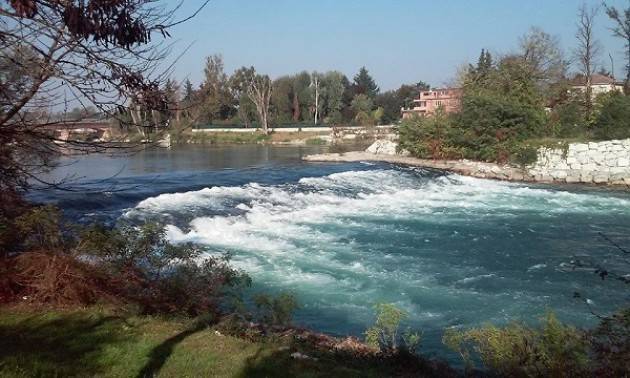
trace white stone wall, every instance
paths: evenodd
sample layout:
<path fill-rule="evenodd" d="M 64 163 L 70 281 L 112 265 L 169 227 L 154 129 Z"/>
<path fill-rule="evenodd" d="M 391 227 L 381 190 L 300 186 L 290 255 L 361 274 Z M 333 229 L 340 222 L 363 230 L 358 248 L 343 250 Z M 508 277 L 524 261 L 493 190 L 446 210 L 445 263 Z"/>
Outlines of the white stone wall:
<path fill-rule="evenodd" d="M 560 148 L 539 148 L 537 162 L 528 168 L 528 172 L 535 181 L 550 182 L 587 183 L 625 185 L 630 185 L 630 139 L 624 140 L 614 140 L 595 143 L 578 143 L 570 144 L 567 150 Z"/>

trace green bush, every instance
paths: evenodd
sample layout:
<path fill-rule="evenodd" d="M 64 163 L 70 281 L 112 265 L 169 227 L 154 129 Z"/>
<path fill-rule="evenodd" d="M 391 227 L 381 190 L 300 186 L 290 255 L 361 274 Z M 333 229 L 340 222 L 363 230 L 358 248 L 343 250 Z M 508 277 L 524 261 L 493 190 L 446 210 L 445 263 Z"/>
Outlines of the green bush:
<path fill-rule="evenodd" d="M 262 323 L 271 326 L 286 326 L 290 325 L 294 312 L 300 307 L 294 295 L 287 293 L 282 293 L 276 296 L 273 296 L 265 294 L 259 294 L 253 299 L 257 309 L 257 317 Z"/>
<path fill-rule="evenodd" d="M 535 161 L 535 153 L 522 145 L 525 140 L 543 135 L 546 116 L 541 108 L 517 100 L 517 99 L 493 94 L 486 91 L 472 92 L 464 94 L 461 113 L 449 116 L 438 111 L 434 116 L 420 117 L 404 120 L 399 128 L 400 148 L 408 150 L 414 156 L 423 158 L 442 159 L 466 158 L 476 160 L 505 162 L 509 160 L 521 163 L 530 163 Z"/>
<path fill-rule="evenodd" d="M 564 325 L 552 314 L 548 314 L 543 320 L 540 328 L 531 328 L 519 323 L 512 323 L 504 327 L 489 325 L 478 328 L 462 331 L 448 328 L 443 337 L 444 344 L 460 354 L 469 369 L 474 367 L 474 357 L 478 357 L 486 368 L 499 376 L 522 377 L 572 377 L 588 375 L 589 362 L 587 341 L 583 333 L 572 327 Z"/>
<path fill-rule="evenodd" d="M 400 335 L 399 331 L 400 323 L 409 316 L 406 312 L 398 308 L 392 304 L 382 303 L 374 306 L 377 314 L 376 320 L 374 325 L 366 330 L 366 342 L 369 346 L 387 353 L 402 350 L 415 353 L 421 341 L 421 334 L 408 329 Z"/>
<path fill-rule="evenodd" d="M 510 161 L 515 164 L 523 167 L 532 164 L 536 162 L 538 157 L 538 147 L 527 144 L 523 144 L 521 145 L 516 145 L 511 152 Z"/>
<path fill-rule="evenodd" d="M 24 214 L 16 218 L 13 222 L 4 226 L 9 229 L 13 228 L 22 236 L 20 241 L 22 249 L 29 250 L 37 249 L 41 250 L 48 249 L 59 249 L 64 243 L 63 227 L 61 217 L 61 211 L 57 208 L 51 205 L 36 207 L 29 210 Z"/>
<path fill-rule="evenodd" d="M 452 125 L 451 118 L 443 112 L 439 110 L 434 116 L 428 117 L 415 117 L 403 120 L 398 130 L 400 143 L 399 144 L 399 149 L 409 151 L 414 157 L 439 159 L 456 157 L 451 146 L 450 136 L 457 131 L 452 130 Z"/>
<path fill-rule="evenodd" d="M 630 97 L 614 91 L 611 95 L 602 98 L 601 102 L 601 106 L 593 129 L 594 137 L 601 140 L 620 139 L 630 138 Z"/>
<path fill-rule="evenodd" d="M 205 313 L 216 313 L 225 297 L 231 289 L 250 285 L 250 278 L 245 274 L 232 268 L 229 264 L 230 255 L 212 256 L 202 256 L 202 250 L 192 244 L 173 245 L 167 240 L 164 228 L 151 222 L 140 227 L 124 226 L 109 230 L 99 226 L 94 226 L 84 231 L 81 235 L 76 251 L 80 255 L 88 258 L 114 280 L 114 289 L 120 297 L 129 302 L 139 305 L 143 313 L 182 314 L 194 316 Z"/>
<path fill-rule="evenodd" d="M 587 119 L 585 109 L 581 96 L 572 96 L 566 100 L 556 105 L 550 115 L 550 125 L 553 136 L 561 138 L 573 138 L 587 136 L 590 132 L 591 120 Z"/>
<path fill-rule="evenodd" d="M 471 159 L 487 161 L 507 161 L 514 147 L 527 139 L 542 136 L 546 118 L 544 110 L 540 107 L 521 102 L 514 98 L 481 92 L 473 93 L 465 94 L 462 101 L 462 109 L 456 120 L 456 126 L 451 137 L 452 144 L 461 148 L 465 157 Z"/>

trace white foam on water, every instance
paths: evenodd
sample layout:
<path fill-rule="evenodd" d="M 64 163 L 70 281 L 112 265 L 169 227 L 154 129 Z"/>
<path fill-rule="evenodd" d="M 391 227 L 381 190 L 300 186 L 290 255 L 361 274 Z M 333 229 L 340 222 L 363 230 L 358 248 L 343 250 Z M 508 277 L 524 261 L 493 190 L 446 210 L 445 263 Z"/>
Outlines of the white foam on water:
<path fill-rule="evenodd" d="M 528 271 L 538 270 L 543 269 L 547 267 L 547 264 L 541 263 L 542 264 L 537 264 L 532 266 L 528 268 Z"/>
<path fill-rule="evenodd" d="M 473 317 L 479 302 L 493 306 L 505 292 L 479 292 L 477 286 L 495 282 L 497 275 L 471 266 L 455 269 L 435 261 L 439 256 L 442 240 L 430 233 L 430 226 L 460 226 L 464 232 L 448 231 L 449 239 L 461 238 L 463 247 L 474 250 L 475 246 L 486 241 L 487 236 L 468 231 L 463 227 L 499 219 L 501 224 L 527 214 L 543 218 L 561 214 L 629 213 L 630 200 L 594 193 L 575 193 L 454 175 L 428 177 L 413 169 L 376 169 L 337 173 L 322 177 L 303 178 L 296 184 L 270 185 L 250 184 L 238 187 L 215 187 L 193 192 L 166 194 L 144 200 L 128 212 L 127 216 L 157 215 L 190 210 L 223 209 L 228 206 L 240 211 L 217 215 L 196 217 L 184 228 L 167 226 L 167 237 L 174 242 L 195 242 L 216 250 L 233 252 L 233 264 L 251 274 L 255 281 L 272 287 L 293 290 L 311 306 L 330 306 L 346 312 L 347 319 L 367 319 L 374 303 L 386 299 L 399 303 L 420 322 L 443 318 L 445 314 L 437 308 L 427 309 L 414 304 L 420 294 L 439 304 L 448 299 L 470 304 L 470 314 L 457 310 L 464 317 Z M 438 281 L 440 269 L 446 269 L 453 276 L 465 278 L 442 285 Z M 527 270 L 532 271 L 544 268 L 546 264 L 536 264 Z M 414 240 L 412 244 L 401 245 L 397 239 Z"/>
<path fill-rule="evenodd" d="M 457 281 L 457 283 L 464 284 L 470 283 L 472 282 L 476 282 L 483 279 L 487 279 L 495 277 L 497 275 L 490 273 L 492 274 L 485 274 L 471 277 L 467 277 L 463 279 Z"/>

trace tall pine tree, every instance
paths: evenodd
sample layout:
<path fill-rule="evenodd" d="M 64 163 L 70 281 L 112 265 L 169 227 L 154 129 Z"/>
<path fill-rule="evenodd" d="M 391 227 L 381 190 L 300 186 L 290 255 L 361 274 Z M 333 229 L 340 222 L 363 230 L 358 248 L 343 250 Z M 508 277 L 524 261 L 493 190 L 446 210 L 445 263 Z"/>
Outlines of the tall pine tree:
<path fill-rule="evenodd" d="M 376 83 L 369 73 L 366 67 L 362 67 L 359 72 L 354 78 L 354 88 L 355 94 L 364 94 L 373 99 L 378 94 L 380 90 Z"/>

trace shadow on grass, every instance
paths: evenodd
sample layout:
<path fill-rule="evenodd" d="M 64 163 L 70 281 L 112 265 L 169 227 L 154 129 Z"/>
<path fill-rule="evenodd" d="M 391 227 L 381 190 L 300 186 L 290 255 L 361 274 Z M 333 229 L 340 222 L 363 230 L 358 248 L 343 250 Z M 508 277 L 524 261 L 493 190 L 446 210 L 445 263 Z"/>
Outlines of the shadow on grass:
<path fill-rule="evenodd" d="M 157 375 L 164 365 L 176 346 L 190 336 L 207 328 L 209 324 L 199 321 L 192 327 L 167 339 L 152 350 L 149 356 L 149 360 L 143 367 L 137 376 L 137 378 L 153 377 Z"/>
<path fill-rule="evenodd" d="M 85 315 L 69 314 L 61 317 L 47 317 L 39 315 L 29 317 L 13 324 L 5 324 L 0 327 L 0 370 L 9 375 L 32 376 L 92 376 L 103 372 L 105 367 L 98 360 L 100 353 L 106 346 L 122 342 L 129 338 L 122 330 L 125 323 L 125 319 L 114 316 L 103 316 L 85 317 Z"/>

